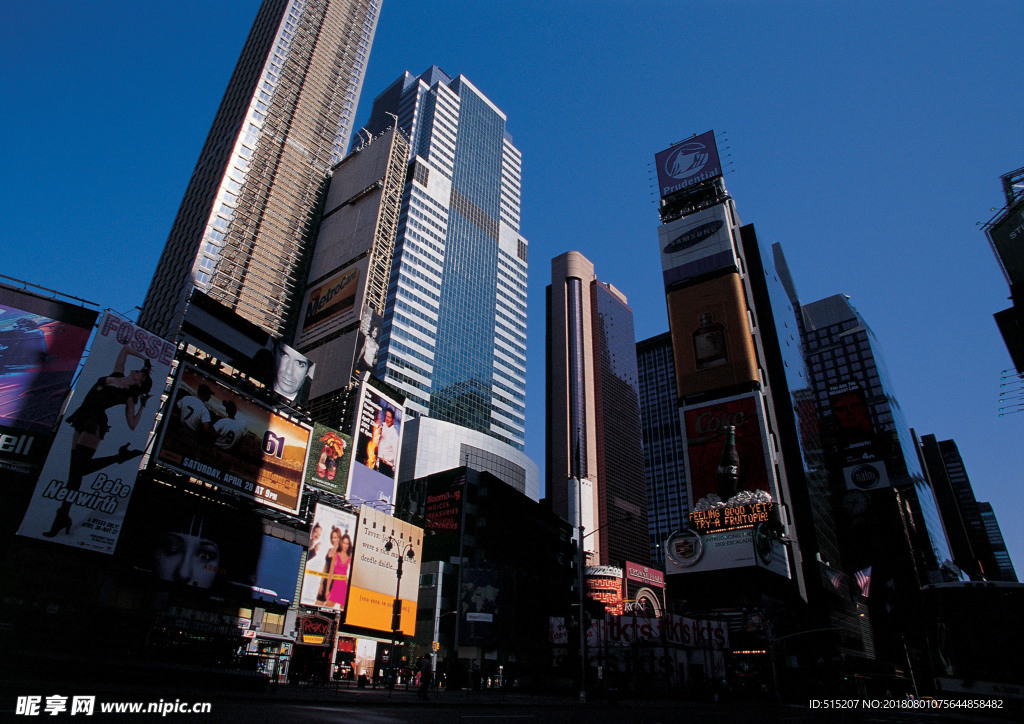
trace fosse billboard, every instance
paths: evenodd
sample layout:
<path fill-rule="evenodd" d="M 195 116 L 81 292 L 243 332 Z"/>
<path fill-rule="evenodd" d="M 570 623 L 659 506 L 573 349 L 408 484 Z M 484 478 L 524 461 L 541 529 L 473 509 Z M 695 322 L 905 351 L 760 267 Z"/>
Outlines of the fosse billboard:
<path fill-rule="evenodd" d="M 292 422 L 220 381 L 190 366 L 182 366 L 175 389 L 165 413 L 162 437 L 156 459 L 162 464 L 227 489 L 265 505 L 294 513 L 298 510 L 311 429 Z"/>
<path fill-rule="evenodd" d="M 0 285 L 0 471 L 27 473 L 41 465 L 54 426 L 71 385 L 98 313 L 78 306 L 36 296 Z"/>
<path fill-rule="evenodd" d="M 67 409 L 72 410 L 57 434 L 18 533 L 27 537 L 49 540 L 82 549 L 113 554 L 139 469 L 139 458 L 147 446 L 158 406 L 153 397 L 159 398 L 176 346 L 107 311 L 101 320 L 85 366 Z"/>
<path fill-rule="evenodd" d="M 662 198 L 699 183 L 722 175 L 721 163 L 713 131 L 708 131 L 671 147 L 656 154 L 655 158 L 660 194 Z"/>

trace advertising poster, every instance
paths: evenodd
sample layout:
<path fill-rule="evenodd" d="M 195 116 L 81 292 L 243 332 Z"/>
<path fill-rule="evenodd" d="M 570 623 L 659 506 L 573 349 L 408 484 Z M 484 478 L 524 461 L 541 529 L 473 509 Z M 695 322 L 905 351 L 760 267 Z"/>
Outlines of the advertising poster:
<path fill-rule="evenodd" d="M 181 366 L 176 386 L 165 413 L 162 438 L 157 456 L 159 462 L 182 473 L 199 478 L 265 505 L 294 513 L 298 510 L 311 429 L 287 420 L 261 404 L 212 377 L 190 366 Z"/>
<path fill-rule="evenodd" d="M 112 555 L 118 539 L 137 476 L 140 460 L 152 431 L 159 399 L 175 350 L 175 346 L 111 312 L 104 313 L 86 363 L 70 401 L 67 414 L 55 438 L 18 534 Z"/>
<path fill-rule="evenodd" d="M 181 330 L 182 339 L 236 370 L 271 388 L 286 402 L 293 406 L 301 407 L 307 404 L 316 366 L 309 359 L 281 340 L 273 338 L 260 328 L 236 314 L 225 306 L 196 290 L 192 294 Z"/>
<path fill-rule="evenodd" d="M 305 484 L 345 496 L 349 471 L 353 449 L 351 436 L 315 422 L 312 433 L 304 480 Z"/>
<path fill-rule="evenodd" d="M 395 593 L 399 591 L 400 607 L 400 631 L 407 636 L 414 635 L 415 629 L 423 535 L 422 529 L 364 505 L 360 511 L 356 541 L 356 560 L 353 568 L 345 623 L 385 633 L 391 632 Z M 397 573 L 399 556 L 403 560 L 400 587 Z M 389 540 L 393 543 L 390 551 L 385 549 Z"/>
<path fill-rule="evenodd" d="M 843 462 L 843 474 L 847 489 L 869 490 L 889 486 L 889 480 L 885 463 L 880 459 L 878 441 L 864 391 L 856 381 L 829 386 L 828 396 L 836 442 Z"/>
<path fill-rule="evenodd" d="M 755 352 L 741 279 L 738 274 L 732 273 L 668 293 L 666 298 L 673 346 L 677 391 L 680 397 L 751 384 L 759 380 Z"/>
<path fill-rule="evenodd" d="M 0 285 L 0 471 L 28 474 L 42 464 L 52 434 L 97 316 L 97 312 L 54 300 L 46 299 Z"/>
<path fill-rule="evenodd" d="M 764 524 L 758 526 L 701 535 L 693 531 L 687 531 L 669 540 L 666 549 L 666 575 L 744 568 L 763 568 L 786 578 L 791 577 L 786 546 L 774 538 Z"/>
<path fill-rule="evenodd" d="M 359 308 L 357 304 L 362 279 L 364 275 L 362 267 L 369 263 L 366 259 L 331 275 L 309 287 L 304 297 L 296 341 L 299 347 L 304 347 L 355 322 Z"/>
<path fill-rule="evenodd" d="M 713 131 L 708 131 L 671 147 L 656 154 L 655 158 L 660 194 L 662 198 L 699 183 L 722 175 L 721 164 Z"/>
<path fill-rule="evenodd" d="M 318 503 L 315 508 L 310 534 L 310 545 L 308 549 L 300 598 L 301 605 L 344 611 L 347 603 L 349 581 L 352 568 L 357 519 L 355 514 Z"/>
<path fill-rule="evenodd" d="M 260 596 L 259 588 L 291 599 L 298 567 L 297 558 L 292 564 L 292 590 L 282 593 L 273 589 L 287 589 L 286 575 L 280 576 L 271 573 L 280 557 L 271 550 L 264 557 L 263 550 L 269 537 L 263 535 L 261 520 L 251 512 L 231 508 L 175 488 L 149 482 L 133 503 L 125 522 L 125 531 L 119 554 L 131 562 L 136 571 L 169 588 L 188 588 L 198 595 L 245 600 Z M 257 584 L 260 568 L 263 585 Z"/>
<path fill-rule="evenodd" d="M 723 203 L 662 225 L 658 229 L 664 282 L 666 287 L 721 269 L 737 268 L 737 260 L 731 232 L 732 228 L 728 204 Z"/>
<path fill-rule="evenodd" d="M 463 568 L 461 579 L 460 604 L 462 623 L 459 638 L 460 645 L 493 646 L 497 639 L 496 619 L 499 614 L 499 575 L 496 569 L 485 566 L 467 566 Z"/>
<path fill-rule="evenodd" d="M 377 366 L 380 337 L 383 325 L 383 318 L 368 306 L 363 305 L 360 315 L 360 324 L 357 342 L 357 351 L 354 364 L 354 376 L 361 379 L 367 374 L 373 374 Z"/>
<path fill-rule="evenodd" d="M 347 497 L 353 504 L 381 501 L 389 503 L 393 502 L 401 444 L 401 429 L 404 407 L 364 382 L 361 388 L 354 435 L 356 445 Z"/>
<path fill-rule="evenodd" d="M 686 440 L 685 457 L 687 479 L 694 513 L 719 504 L 746 505 L 773 501 L 775 488 L 774 474 L 761 399 L 758 392 L 693 406 L 685 407 L 682 411 Z M 725 426 L 735 426 L 735 444 L 739 459 L 737 492 L 731 494 L 718 490 L 718 468 L 726 441 Z M 762 494 L 753 496 L 759 490 Z"/>

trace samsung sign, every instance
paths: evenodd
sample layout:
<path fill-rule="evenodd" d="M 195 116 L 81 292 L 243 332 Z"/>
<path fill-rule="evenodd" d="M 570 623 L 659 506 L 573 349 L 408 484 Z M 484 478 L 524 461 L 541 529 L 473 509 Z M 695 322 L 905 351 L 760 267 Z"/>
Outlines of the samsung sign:
<path fill-rule="evenodd" d="M 660 194 L 662 198 L 702 182 L 722 175 L 721 165 L 713 130 L 675 145 L 655 155 Z"/>

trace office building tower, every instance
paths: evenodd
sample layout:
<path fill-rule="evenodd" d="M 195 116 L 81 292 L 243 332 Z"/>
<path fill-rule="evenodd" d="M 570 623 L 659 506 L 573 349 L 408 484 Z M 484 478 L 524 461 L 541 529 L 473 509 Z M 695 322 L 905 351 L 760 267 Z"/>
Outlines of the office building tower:
<path fill-rule="evenodd" d="M 991 504 L 987 502 L 979 502 L 978 506 L 980 515 L 982 519 L 996 565 L 996 575 L 992 577 L 996 580 L 1011 582 L 1019 582 L 1014 567 Z"/>
<path fill-rule="evenodd" d="M 331 166 L 342 158 L 346 148 L 378 16 L 380 0 L 265 0 L 260 8 L 197 162 L 144 302 L 139 324 L 161 336 L 174 337 L 180 325 L 190 292 L 196 287 L 272 335 L 284 336 L 304 280 L 301 275 L 305 254 L 312 238 L 321 192 Z"/>
<path fill-rule="evenodd" d="M 546 418 L 546 480 L 554 511 L 575 525 L 579 508 L 586 533 L 583 548 L 590 554 L 589 563 L 595 565 L 622 565 L 626 560 L 646 564 L 650 555 L 640 422 L 639 388 L 632 312 L 623 293 L 595 277 L 593 264 L 579 252 L 570 251 L 552 260 L 552 282 L 547 291 Z M 579 490 L 570 480 L 579 480 Z"/>
<path fill-rule="evenodd" d="M 675 390 L 675 376 L 670 334 L 667 333 L 636 343 L 641 415 L 641 424 L 647 497 L 648 528 L 650 539 L 651 560 L 654 565 L 664 565 L 664 545 L 670 534 L 684 527 L 689 511 L 689 502 L 687 496 L 683 437 L 678 413 Z"/>
<path fill-rule="evenodd" d="M 525 387 L 527 242 L 519 233 L 521 157 L 506 129 L 506 115 L 463 76 L 451 77 L 435 66 L 416 78 L 407 72 L 375 98 L 369 121 L 361 133 L 374 135 L 395 124 L 410 137 L 410 162 L 402 201 L 376 374 L 404 394 L 409 413 L 431 417 L 482 432 L 522 451 L 525 440 Z"/>

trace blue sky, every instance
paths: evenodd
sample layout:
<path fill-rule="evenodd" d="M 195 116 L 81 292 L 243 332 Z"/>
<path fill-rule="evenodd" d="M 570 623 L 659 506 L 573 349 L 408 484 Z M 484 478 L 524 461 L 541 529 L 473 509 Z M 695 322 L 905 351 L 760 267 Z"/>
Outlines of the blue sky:
<path fill-rule="evenodd" d="M 1022 7 L 1012 0 L 827 3 L 809 1 L 688 3 L 684 2 L 384 0 L 357 121 L 366 120 L 373 97 L 405 70 L 418 74 L 434 64 L 468 78 L 507 113 L 509 130 L 523 155 L 522 233 L 530 242 L 527 453 L 543 465 L 544 297 L 552 257 L 575 248 L 593 260 L 599 277 L 624 291 L 634 311 L 638 340 L 668 330 L 657 248 L 658 219 L 651 176 L 654 153 L 694 133 L 715 129 L 729 165 L 726 181 L 744 223 L 754 223 L 762 243 L 782 242 L 802 301 L 847 293 L 882 343 L 905 419 L 920 433 L 957 440 L 979 499 L 993 502 L 1019 574 L 1024 572 L 1022 489 L 1024 413 L 999 418 L 1000 371 L 1012 366 L 991 315 L 1009 304 L 1007 286 L 979 226 L 1003 205 L 998 176 L 1024 164 L 1024 98 L 1014 80 L 1014 49 L 1018 47 Z M 0 37 L 9 62 L 0 84 L 7 111 L 0 116 L 3 156 L 0 272 L 126 312 L 141 303 L 177 207 L 258 5 L 257 0 L 40 2 L 0 6 Z"/>

